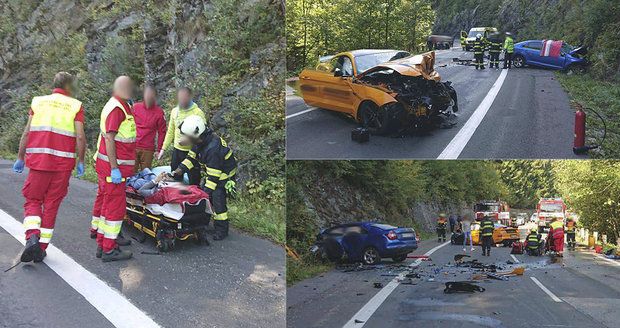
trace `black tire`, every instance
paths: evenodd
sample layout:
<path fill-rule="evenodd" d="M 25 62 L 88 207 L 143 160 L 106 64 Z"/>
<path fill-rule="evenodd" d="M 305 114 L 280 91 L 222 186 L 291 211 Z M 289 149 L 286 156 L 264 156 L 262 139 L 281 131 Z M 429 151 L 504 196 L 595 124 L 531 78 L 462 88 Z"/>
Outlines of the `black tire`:
<path fill-rule="evenodd" d="M 526 66 L 525 59 L 524 57 L 520 55 L 516 55 L 513 59 L 512 66 L 516 68 L 523 68 Z"/>
<path fill-rule="evenodd" d="M 376 135 L 383 135 L 388 134 L 393 123 L 387 112 L 378 107 L 377 105 L 370 101 L 366 101 L 361 104 L 357 114 L 358 115 L 358 119 L 362 126 L 368 129 L 371 134 Z"/>
<path fill-rule="evenodd" d="M 160 252 L 168 252 L 170 249 L 169 244 L 166 239 L 161 239 L 157 241 L 157 247 Z"/>
<path fill-rule="evenodd" d="M 194 241 L 197 245 L 204 245 L 209 246 L 210 244 L 208 240 L 207 235 L 206 229 L 200 229 L 196 231 L 195 236 L 196 237 Z"/>
<path fill-rule="evenodd" d="M 402 262 L 406 260 L 407 258 L 407 254 L 402 254 L 404 255 L 395 256 L 397 257 L 392 257 L 392 260 L 395 262 Z"/>
<path fill-rule="evenodd" d="M 362 256 L 362 263 L 366 264 L 367 265 L 373 265 L 377 264 L 381 262 L 381 258 L 377 249 L 371 246 L 364 249 Z"/>

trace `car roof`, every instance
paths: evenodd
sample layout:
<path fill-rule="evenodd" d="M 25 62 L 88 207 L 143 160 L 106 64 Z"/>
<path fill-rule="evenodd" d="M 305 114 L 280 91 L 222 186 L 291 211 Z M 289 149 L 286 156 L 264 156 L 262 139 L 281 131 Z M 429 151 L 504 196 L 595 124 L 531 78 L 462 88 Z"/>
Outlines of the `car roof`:
<path fill-rule="evenodd" d="M 353 222 L 336 225 L 328 228 L 326 229 L 332 229 L 342 227 L 360 226 L 377 225 L 390 225 L 385 223 L 372 221 L 361 221 L 357 222 Z"/>
<path fill-rule="evenodd" d="M 401 52 L 399 51 L 405 52 L 407 52 L 403 50 L 387 49 L 359 49 L 357 50 L 353 50 L 348 52 L 354 56 L 361 56 L 366 55 L 383 53 L 390 52 Z"/>

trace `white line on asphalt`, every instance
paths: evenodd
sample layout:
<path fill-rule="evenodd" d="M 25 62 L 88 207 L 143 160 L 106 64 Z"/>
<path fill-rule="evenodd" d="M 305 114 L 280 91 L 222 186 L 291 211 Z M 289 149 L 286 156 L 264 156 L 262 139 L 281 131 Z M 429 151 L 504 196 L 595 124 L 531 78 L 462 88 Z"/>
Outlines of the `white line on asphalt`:
<path fill-rule="evenodd" d="M 315 107 L 310 107 L 310 108 L 293 114 L 286 116 L 286 120 L 287 119 L 304 114 L 305 113 L 313 111 L 319 109 Z"/>
<path fill-rule="evenodd" d="M 345 328 L 353 328 L 351 327 L 359 328 L 364 326 L 365 324 L 379 307 L 396 288 L 407 273 L 409 271 L 405 271 L 401 273 L 391 281 L 376 294 L 342 327 Z M 446 242 L 439 245 L 426 252 L 424 255 L 429 256 L 434 252 L 444 246 L 450 244 L 450 242 Z M 417 259 L 408 267 L 414 268 L 420 265 L 422 261 L 421 259 Z"/>
<path fill-rule="evenodd" d="M 517 263 L 521 263 L 520 262 L 513 254 L 510 254 L 511 258 Z"/>
<path fill-rule="evenodd" d="M 617 261 L 610 259 L 609 259 L 602 255 L 594 255 L 598 258 L 604 260 L 617 266 L 620 266 L 620 262 L 619 264 Z"/>
<path fill-rule="evenodd" d="M 494 101 L 502 86 L 507 75 L 508 70 L 504 68 L 485 97 L 468 120 L 438 157 L 438 159 L 457 159 L 473 135 L 485 116 Z"/>
<path fill-rule="evenodd" d="M 47 257 L 43 262 L 80 294 L 113 325 L 118 328 L 130 327 L 159 328 L 161 327 L 147 315 L 135 306 L 118 291 L 107 284 L 92 273 L 87 270 L 59 249 L 50 244 L 47 249 Z M 0 209 L 0 226 L 20 242 L 25 245 L 24 236 L 24 230 L 21 224 L 11 216 Z"/>
<path fill-rule="evenodd" d="M 563 301 L 559 298 L 543 285 L 538 279 L 534 277 L 530 277 L 534 282 L 537 285 L 547 294 L 556 302 L 561 302 Z"/>

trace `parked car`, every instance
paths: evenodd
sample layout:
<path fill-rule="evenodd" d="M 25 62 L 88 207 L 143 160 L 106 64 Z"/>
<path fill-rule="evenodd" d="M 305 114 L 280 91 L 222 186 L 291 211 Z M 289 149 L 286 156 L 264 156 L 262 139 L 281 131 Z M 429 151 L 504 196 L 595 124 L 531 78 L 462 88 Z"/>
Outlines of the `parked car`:
<path fill-rule="evenodd" d="M 410 228 L 398 227 L 387 224 L 372 222 L 357 222 L 339 225 L 321 231 L 317 236 L 315 244 L 311 249 L 311 252 L 335 262 L 346 261 L 360 262 L 370 265 L 379 263 L 382 258 L 390 258 L 396 262 L 402 262 L 407 258 L 407 254 L 418 248 L 418 243 L 414 229 Z"/>
<path fill-rule="evenodd" d="M 557 57 L 545 56 L 541 56 L 541 49 L 543 44 L 543 40 L 528 40 L 515 44 L 513 62 L 514 67 L 519 68 L 527 66 L 534 66 L 552 69 L 571 71 L 583 71 L 587 64 L 585 57 L 586 52 L 586 48 L 582 47 L 574 47 L 564 42 L 562 44 L 560 55 Z"/>
<path fill-rule="evenodd" d="M 498 223 L 494 224 L 493 240 L 494 244 L 501 244 L 504 246 L 510 246 L 514 242 L 520 240 L 519 234 L 517 229 L 512 227 L 508 227 Z M 472 241 L 475 246 L 481 244 L 480 231 L 480 224 L 476 222 L 477 223 L 472 224 Z M 455 244 L 462 245 L 464 237 L 463 233 L 459 232 L 457 233 L 453 233 L 451 237 L 451 244 Z"/>

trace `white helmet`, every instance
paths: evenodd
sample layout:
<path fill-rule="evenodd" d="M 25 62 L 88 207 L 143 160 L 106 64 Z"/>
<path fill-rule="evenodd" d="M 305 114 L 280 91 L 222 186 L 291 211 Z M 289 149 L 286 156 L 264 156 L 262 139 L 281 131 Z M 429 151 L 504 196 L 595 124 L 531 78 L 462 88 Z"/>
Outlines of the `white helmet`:
<path fill-rule="evenodd" d="M 481 34 L 477 34 L 476 37 L 476 38 L 480 38 L 483 36 Z"/>
<path fill-rule="evenodd" d="M 198 139 L 202 133 L 206 130 L 206 126 L 205 122 L 203 118 L 197 115 L 190 115 L 183 120 L 179 127 L 181 134 L 189 138 Z"/>

